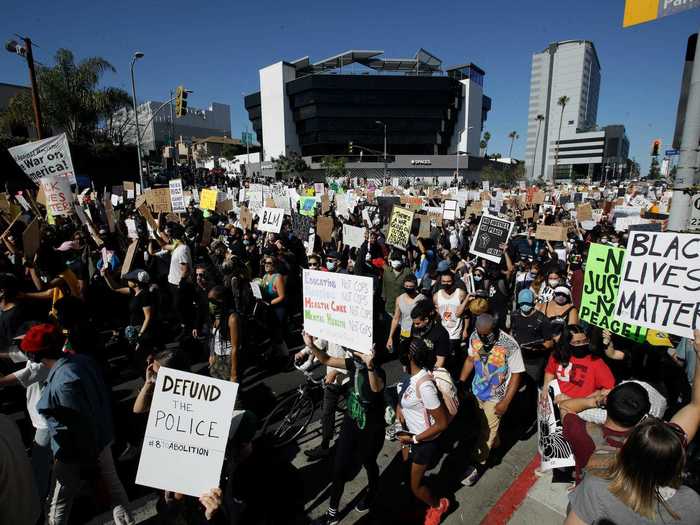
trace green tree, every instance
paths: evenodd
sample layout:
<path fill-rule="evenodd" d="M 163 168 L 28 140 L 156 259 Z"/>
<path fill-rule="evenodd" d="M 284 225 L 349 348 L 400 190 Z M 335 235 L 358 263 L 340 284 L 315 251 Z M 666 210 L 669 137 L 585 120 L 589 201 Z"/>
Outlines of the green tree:
<path fill-rule="evenodd" d="M 483 144 L 484 156 L 488 156 L 488 142 L 490 141 L 491 137 L 491 133 L 487 131 L 483 133 L 483 138 L 481 142 Z"/>
<path fill-rule="evenodd" d="M 563 120 L 563 115 L 565 108 L 568 103 L 570 99 L 568 96 L 562 96 L 558 99 L 557 104 L 561 107 L 559 128 L 558 132 L 557 147 L 556 151 L 554 171 L 552 181 L 556 179 L 558 167 L 559 155 L 559 144 L 561 137 L 561 132 Z"/>
<path fill-rule="evenodd" d="M 496 183 L 501 177 L 500 171 L 495 169 L 492 165 L 486 164 L 481 170 L 481 180 L 487 180 L 490 182 Z"/>
<path fill-rule="evenodd" d="M 234 159 L 236 155 L 236 149 L 233 145 L 229 144 L 223 144 L 221 152 L 221 156 L 225 158 L 230 161 Z"/>
<path fill-rule="evenodd" d="M 509 150 L 509 154 L 508 159 L 512 158 L 512 151 L 514 143 L 514 141 L 518 139 L 520 135 L 515 131 L 513 131 L 508 134 L 508 136 L 511 140 L 511 142 Z"/>
<path fill-rule="evenodd" d="M 301 156 L 293 153 L 288 156 L 281 155 L 276 159 L 273 158 L 272 161 L 275 167 L 275 171 L 285 177 L 289 177 L 303 173 L 309 170 L 309 167 Z"/>
<path fill-rule="evenodd" d="M 346 168 L 345 161 L 343 157 L 328 156 L 324 156 L 321 163 L 321 167 L 325 170 L 327 177 L 336 178 L 341 178 L 347 176 L 348 171 Z"/>
<path fill-rule="evenodd" d="M 656 157 L 653 157 L 650 165 L 649 172 L 647 178 L 649 180 L 656 180 L 661 178 L 660 169 L 659 163 Z"/>
<path fill-rule="evenodd" d="M 101 134 L 98 130 L 98 124 L 112 114 L 114 110 L 128 105 L 130 100 L 126 92 L 117 88 L 100 88 L 99 84 L 104 72 L 117 72 L 110 62 L 100 57 L 91 57 L 76 63 L 73 53 L 66 49 L 59 49 L 55 54 L 53 66 L 37 66 L 37 81 L 44 126 L 59 131 L 65 132 L 71 141 L 94 142 Z M 33 126 L 32 100 L 29 93 L 21 93 L 11 100 L 8 111 L 13 116 L 20 119 L 29 127 Z"/>

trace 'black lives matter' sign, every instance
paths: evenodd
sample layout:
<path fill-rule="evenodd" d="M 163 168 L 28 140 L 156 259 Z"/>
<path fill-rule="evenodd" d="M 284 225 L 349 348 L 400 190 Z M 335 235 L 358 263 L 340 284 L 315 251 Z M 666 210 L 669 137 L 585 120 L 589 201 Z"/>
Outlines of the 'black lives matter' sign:
<path fill-rule="evenodd" d="M 470 253 L 496 263 L 500 262 L 503 252 L 501 245 L 508 242 L 514 224 L 515 223 L 486 214 L 482 216 L 479 226 L 471 244 Z"/>
<path fill-rule="evenodd" d="M 693 234 L 684 234 L 668 232 L 630 232 L 621 278 L 621 283 L 615 310 L 615 314 L 621 321 L 689 338 L 693 338 L 693 329 L 700 327 L 700 236 Z"/>

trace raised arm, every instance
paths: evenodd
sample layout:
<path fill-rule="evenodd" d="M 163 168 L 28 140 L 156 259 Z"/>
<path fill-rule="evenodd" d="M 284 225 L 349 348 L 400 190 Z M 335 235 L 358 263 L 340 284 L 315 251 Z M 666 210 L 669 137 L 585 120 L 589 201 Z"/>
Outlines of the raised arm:
<path fill-rule="evenodd" d="M 700 366 L 696 366 L 693 381 L 691 401 L 674 415 L 671 421 L 679 426 L 685 431 L 689 443 L 692 441 L 700 425 Z M 696 329 L 694 332 L 694 338 L 693 345 L 697 360 L 700 360 L 700 330 Z"/>

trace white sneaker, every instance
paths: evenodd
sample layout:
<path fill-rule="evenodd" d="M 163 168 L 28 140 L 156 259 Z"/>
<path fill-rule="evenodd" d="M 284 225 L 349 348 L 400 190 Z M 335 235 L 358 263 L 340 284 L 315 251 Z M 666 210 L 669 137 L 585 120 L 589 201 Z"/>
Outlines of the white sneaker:
<path fill-rule="evenodd" d="M 136 525 L 135 521 L 128 510 L 122 505 L 117 505 L 113 510 L 113 518 L 116 525 Z"/>

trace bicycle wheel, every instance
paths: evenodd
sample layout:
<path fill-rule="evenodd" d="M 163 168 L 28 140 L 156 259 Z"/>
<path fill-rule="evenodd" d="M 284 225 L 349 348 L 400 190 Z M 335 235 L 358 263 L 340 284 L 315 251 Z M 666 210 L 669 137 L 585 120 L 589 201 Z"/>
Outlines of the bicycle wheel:
<path fill-rule="evenodd" d="M 302 434 L 312 419 L 315 409 L 315 404 L 309 393 L 305 392 L 303 394 L 294 396 L 279 403 L 266 418 L 261 433 L 269 442 L 274 447 L 281 447 L 293 441 Z"/>

